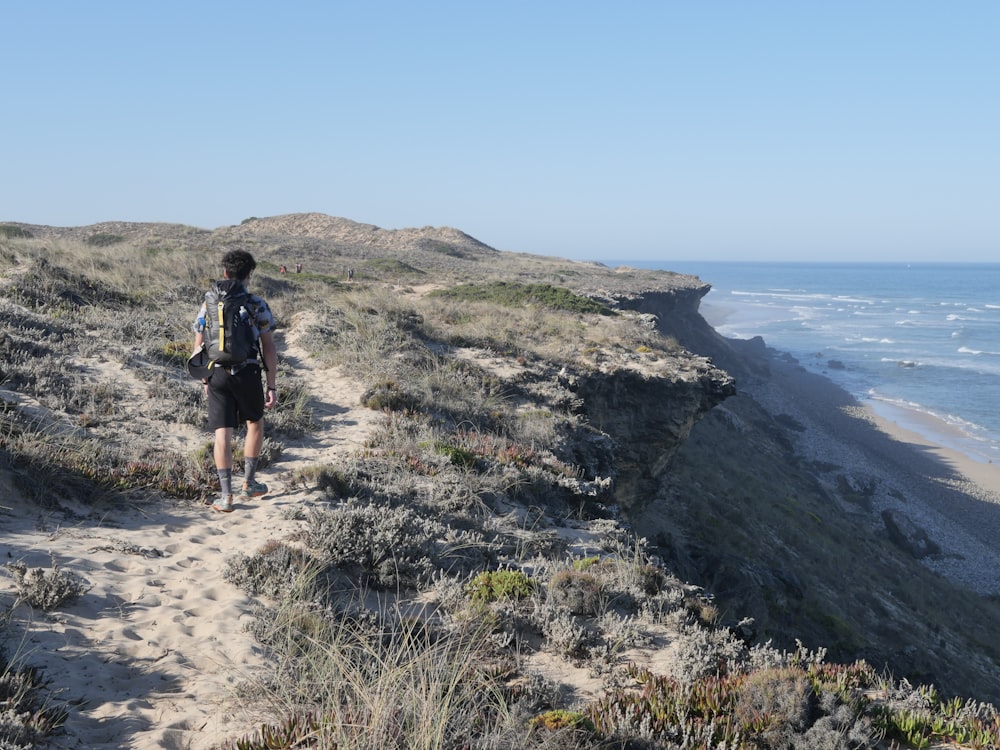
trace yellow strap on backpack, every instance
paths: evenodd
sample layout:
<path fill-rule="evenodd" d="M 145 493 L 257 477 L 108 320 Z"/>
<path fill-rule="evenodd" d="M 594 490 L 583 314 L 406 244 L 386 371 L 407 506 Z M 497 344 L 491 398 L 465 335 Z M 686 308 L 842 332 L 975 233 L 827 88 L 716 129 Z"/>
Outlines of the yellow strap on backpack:
<path fill-rule="evenodd" d="M 219 330 L 218 351 L 221 352 L 225 351 L 224 347 L 225 333 L 225 323 L 223 311 L 225 306 L 221 300 L 218 303 L 218 324 Z"/>

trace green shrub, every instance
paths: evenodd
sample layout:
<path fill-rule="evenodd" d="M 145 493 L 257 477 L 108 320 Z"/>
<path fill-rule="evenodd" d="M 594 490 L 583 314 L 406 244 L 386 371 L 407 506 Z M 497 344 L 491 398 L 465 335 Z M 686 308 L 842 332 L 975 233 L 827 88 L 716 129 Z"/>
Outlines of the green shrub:
<path fill-rule="evenodd" d="M 469 254 L 463 251 L 459 248 L 449 243 L 437 240 L 426 240 L 420 243 L 423 249 L 456 258 L 470 258 Z"/>
<path fill-rule="evenodd" d="M 186 366 L 186 364 L 191 355 L 191 341 L 167 341 L 162 344 L 160 351 L 164 359 L 168 362 Z"/>
<path fill-rule="evenodd" d="M 32 238 L 33 234 L 29 231 L 19 226 L 8 224 L 0 224 L 0 236 L 12 239 L 25 239 Z"/>
<path fill-rule="evenodd" d="M 105 247 L 121 243 L 125 241 L 125 236 L 109 233 L 96 233 L 89 236 L 85 239 L 86 244 L 97 247 Z"/>
<path fill-rule="evenodd" d="M 383 275 L 395 276 L 404 275 L 424 275 L 424 272 L 400 260 L 387 258 L 379 258 L 366 261 L 364 267 L 371 272 Z"/>
<path fill-rule="evenodd" d="M 483 571 L 476 575 L 467 587 L 466 592 L 473 601 L 483 603 L 501 600 L 520 599 L 529 597 L 535 592 L 537 585 L 534 580 L 521 571 L 511 570 Z"/>
<path fill-rule="evenodd" d="M 361 398 L 361 403 L 368 408 L 377 411 L 415 411 L 420 405 L 420 400 L 415 396 L 406 392 L 394 381 L 382 381 L 366 391 Z"/>
<path fill-rule="evenodd" d="M 590 732 L 594 732 L 594 725 L 583 712 L 558 709 L 553 709 L 545 712 L 533 718 L 530 723 L 530 727 L 555 731 L 565 729 L 581 729 Z"/>
<path fill-rule="evenodd" d="M 593 299 L 576 294 L 564 288 L 542 283 L 530 284 L 522 284 L 507 282 L 494 282 L 485 284 L 466 284 L 432 292 L 430 296 L 438 296 L 463 301 L 474 301 L 489 302 L 509 307 L 519 307 L 532 304 L 555 310 L 580 313 L 612 315 L 613 311 L 604 304 Z"/>
<path fill-rule="evenodd" d="M 435 450 L 439 453 L 447 457 L 452 464 L 461 468 L 470 469 L 475 466 L 477 459 L 476 454 L 471 450 L 461 447 L 453 446 L 439 441 L 435 446 Z"/>

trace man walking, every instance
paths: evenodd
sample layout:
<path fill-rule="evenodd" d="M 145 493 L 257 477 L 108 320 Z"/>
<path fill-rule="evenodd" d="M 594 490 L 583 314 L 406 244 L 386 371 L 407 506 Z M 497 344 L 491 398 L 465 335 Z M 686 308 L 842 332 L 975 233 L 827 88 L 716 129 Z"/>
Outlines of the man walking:
<path fill-rule="evenodd" d="M 255 480 L 255 476 L 264 438 L 264 411 L 277 405 L 276 374 L 277 358 L 273 334 L 275 320 L 267 304 L 261 297 L 249 294 L 244 305 L 256 342 L 250 355 L 241 362 L 215 363 L 209 367 L 210 376 L 204 380 L 208 402 L 208 426 L 214 433 L 214 460 L 221 487 L 220 496 L 211 506 L 214 511 L 227 513 L 233 511 L 232 442 L 234 431 L 241 421 L 245 421 L 247 432 L 244 448 L 245 476 L 238 498 L 242 501 L 267 494 L 267 486 Z M 222 299 L 227 295 L 248 293 L 248 285 L 256 265 L 253 255 L 243 250 L 231 250 L 222 257 L 223 279 L 213 283 L 213 289 L 205 296 Z M 216 310 L 209 310 L 207 298 L 199 310 L 194 326 L 196 350 L 205 343 L 206 331 L 210 337 L 218 335 L 218 324 L 215 320 Z M 261 363 L 258 357 L 258 351 L 263 363 L 267 386 L 265 392 L 261 380 Z"/>

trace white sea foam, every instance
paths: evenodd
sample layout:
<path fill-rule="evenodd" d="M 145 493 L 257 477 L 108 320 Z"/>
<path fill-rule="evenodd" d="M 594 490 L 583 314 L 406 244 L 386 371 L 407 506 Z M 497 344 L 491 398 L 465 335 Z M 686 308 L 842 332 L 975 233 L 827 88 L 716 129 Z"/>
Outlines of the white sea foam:
<path fill-rule="evenodd" d="M 966 265 L 830 264 L 701 264 L 693 270 L 727 298 L 725 327 L 719 329 L 723 335 L 762 336 L 769 347 L 790 353 L 806 366 L 818 370 L 860 397 L 873 387 L 881 396 L 898 399 L 912 409 L 928 410 L 943 419 L 983 426 L 981 434 L 994 451 L 1000 444 L 1000 264 Z M 844 369 L 827 367 L 830 358 L 843 363 Z M 739 289 L 732 295 L 726 289 Z"/>

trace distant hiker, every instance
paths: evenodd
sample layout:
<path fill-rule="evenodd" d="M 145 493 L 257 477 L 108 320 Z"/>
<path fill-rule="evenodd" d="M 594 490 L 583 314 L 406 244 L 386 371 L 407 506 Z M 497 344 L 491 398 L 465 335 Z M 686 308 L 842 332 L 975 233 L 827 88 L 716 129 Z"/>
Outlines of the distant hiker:
<path fill-rule="evenodd" d="M 354 276 L 354 269 L 349 267 L 348 272 L 348 281 L 353 280 Z"/>
<path fill-rule="evenodd" d="M 301 274 L 302 270 L 302 263 L 297 261 L 296 266 L 296 272 Z"/>
<path fill-rule="evenodd" d="M 245 476 L 239 498 L 242 502 L 266 494 L 268 490 L 265 484 L 256 481 L 255 476 L 264 439 L 264 411 L 277 405 L 276 377 L 277 357 L 273 335 L 275 320 L 266 302 L 261 297 L 248 293 L 248 283 L 257 264 L 252 255 L 244 250 L 231 250 L 222 257 L 223 280 L 213 282 L 198 313 L 194 326 L 196 351 L 204 345 L 211 363 L 203 380 L 208 400 L 208 426 L 214 433 L 214 460 L 221 486 L 220 497 L 211 506 L 214 511 L 229 513 L 233 510 L 232 466 L 232 435 L 240 422 L 245 420 L 247 432 L 244 448 Z M 261 363 L 262 358 L 267 386 L 265 393 L 261 380 Z"/>
<path fill-rule="evenodd" d="M 283 263 L 280 267 L 280 273 L 282 274 L 286 274 L 287 270 L 285 265 Z"/>

